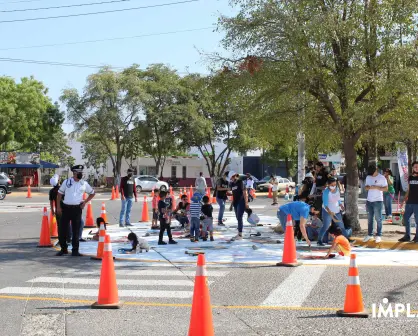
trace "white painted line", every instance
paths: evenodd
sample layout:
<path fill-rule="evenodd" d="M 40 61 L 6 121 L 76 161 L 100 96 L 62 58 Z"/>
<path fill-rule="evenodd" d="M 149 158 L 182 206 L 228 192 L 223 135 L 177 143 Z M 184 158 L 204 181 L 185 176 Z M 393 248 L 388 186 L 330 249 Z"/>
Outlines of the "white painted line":
<path fill-rule="evenodd" d="M 309 267 L 302 266 L 297 268 L 275 289 L 271 293 L 263 302 L 260 306 L 278 306 L 301 307 L 304 302 L 321 277 L 327 266 Z"/>
<path fill-rule="evenodd" d="M 98 289 L 92 289 L 60 288 L 27 287 L 7 287 L 0 290 L 0 294 L 10 294 L 33 295 L 58 295 L 67 298 L 71 296 L 79 296 L 98 297 Z M 119 297 L 127 297 L 150 298 L 188 298 L 192 297 L 193 291 L 167 291 L 145 290 L 118 290 Z"/>
<path fill-rule="evenodd" d="M 65 323 L 64 314 L 23 314 L 22 328 L 20 334 L 27 336 L 40 336 L 38 335 L 47 336 L 57 336 L 64 335 Z"/>
<path fill-rule="evenodd" d="M 116 274 L 120 275 L 129 276 L 183 276 L 187 276 L 194 277 L 196 272 L 197 271 L 191 271 L 169 270 L 116 270 Z M 63 273 L 73 273 L 79 275 L 95 275 L 100 274 L 100 271 L 90 271 L 88 272 L 84 271 L 70 270 Z M 226 271 L 208 271 L 208 277 L 222 277 L 230 273 Z"/>
<path fill-rule="evenodd" d="M 192 286 L 195 284 L 190 280 L 144 280 L 122 279 L 117 279 L 117 284 L 120 285 L 143 286 Z M 28 281 L 27 282 L 33 283 L 48 283 L 71 284 L 96 285 L 100 284 L 100 279 L 96 278 L 71 278 L 49 277 L 39 277 Z"/>

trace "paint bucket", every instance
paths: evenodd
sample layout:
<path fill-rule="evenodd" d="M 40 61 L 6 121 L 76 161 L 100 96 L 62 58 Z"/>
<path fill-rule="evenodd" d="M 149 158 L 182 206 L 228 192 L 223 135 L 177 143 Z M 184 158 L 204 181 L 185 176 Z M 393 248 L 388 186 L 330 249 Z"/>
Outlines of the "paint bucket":
<path fill-rule="evenodd" d="M 402 213 L 398 211 L 394 211 L 392 214 L 392 224 L 395 225 L 403 225 L 403 218 Z"/>

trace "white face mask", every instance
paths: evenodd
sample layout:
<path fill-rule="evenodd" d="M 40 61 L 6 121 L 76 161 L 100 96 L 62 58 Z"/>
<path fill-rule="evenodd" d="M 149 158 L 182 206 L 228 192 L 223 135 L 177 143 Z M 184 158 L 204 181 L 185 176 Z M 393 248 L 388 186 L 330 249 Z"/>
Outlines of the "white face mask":
<path fill-rule="evenodd" d="M 336 186 L 329 186 L 330 190 L 335 190 L 336 188 Z"/>

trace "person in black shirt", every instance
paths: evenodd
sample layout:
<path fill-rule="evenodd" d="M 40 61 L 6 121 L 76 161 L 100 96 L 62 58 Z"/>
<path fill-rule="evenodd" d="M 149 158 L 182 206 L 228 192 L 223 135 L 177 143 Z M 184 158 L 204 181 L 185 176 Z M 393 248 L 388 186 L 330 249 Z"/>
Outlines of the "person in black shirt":
<path fill-rule="evenodd" d="M 242 180 L 239 179 L 239 174 L 233 172 L 229 172 L 230 186 L 233 196 L 233 205 L 235 213 L 238 223 L 238 234 L 235 239 L 242 239 L 243 223 L 243 215 L 247 207 L 248 209 L 248 198 L 247 191 L 244 185 Z"/>
<path fill-rule="evenodd" d="M 135 180 L 133 177 L 133 171 L 130 167 L 127 171 L 127 176 L 121 178 L 120 188 L 121 196 L 121 200 L 122 204 L 120 213 L 119 224 L 120 227 L 124 227 L 123 221 L 125 216 L 125 226 L 134 226 L 130 222 L 130 215 L 133 202 L 133 198 L 135 197 L 135 202 L 138 202 L 137 197 Z M 125 215 L 125 208 L 126 210 L 126 218 Z"/>
<path fill-rule="evenodd" d="M 158 245 L 166 245 L 167 243 L 163 241 L 163 238 L 165 230 L 167 230 L 167 234 L 169 238 L 169 244 L 177 244 L 177 242 L 173 240 L 171 232 L 170 221 L 170 209 L 166 201 L 167 192 L 165 191 L 160 191 L 160 199 L 158 203 L 158 207 L 160 226 L 159 238 Z"/>
<path fill-rule="evenodd" d="M 173 213 L 178 222 L 182 225 L 182 227 L 186 229 L 186 237 L 190 235 L 188 233 L 190 229 L 190 225 L 188 217 L 188 213 L 190 209 L 190 204 L 188 201 L 188 197 L 187 195 L 183 195 L 182 194 L 181 199 Z"/>
<path fill-rule="evenodd" d="M 418 219 L 418 162 L 416 161 L 412 163 L 412 174 L 408 180 L 408 189 L 404 199 L 405 207 L 404 217 L 403 218 L 406 232 L 404 236 L 398 241 L 403 242 L 410 241 L 411 230 L 410 219 L 413 213 L 417 223 Z M 418 243 L 418 235 L 416 231 L 413 242 Z"/>
<path fill-rule="evenodd" d="M 227 172 L 225 172 L 221 178 L 217 181 L 217 183 L 215 191 L 216 195 L 216 199 L 219 206 L 218 221 L 218 225 L 221 226 L 226 226 L 223 222 L 223 217 L 225 209 L 225 206 L 227 198 L 227 193 L 229 189 L 229 184 L 227 178 Z"/>
<path fill-rule="evenodd" d="M 61 185 L 60 184 L 59 177 L 56 173 L 50 180 L 50 184 L 51 184 L 53 188 L 49 190 L 49 195 L 50 207 L 52 216 L 56 217 L 58 232 L 58 236 L 59 234 L 60 226 L 61 214 L 57 214 L 56 209 L 56 203 L 57 199 L 58 191 Z M 61 200 L 61 207 L 63 204 L 64 195 Z"/>
<path fill-rule="evenodd" d="M 213 234 L 213 216 L 212 218 L 213 209 L 212 205 L 209 202 L 209 197 L 205 195 L 202 199 L 203 203 L 204 203 L 201 208 L 201 211 L 204 217 L 202 221 L 203 241 L 207 241 L 207 231 L 211 232 L 210 233 L 210 241 L 214 241 Z"/>

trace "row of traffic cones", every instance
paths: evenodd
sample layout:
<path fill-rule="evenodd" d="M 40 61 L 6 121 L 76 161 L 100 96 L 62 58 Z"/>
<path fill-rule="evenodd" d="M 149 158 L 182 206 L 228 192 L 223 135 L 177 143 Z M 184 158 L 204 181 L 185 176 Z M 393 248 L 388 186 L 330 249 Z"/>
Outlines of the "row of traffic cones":
<path fill-rule="evenodd" d="M 362 293 L 360 285 L 359 274 L 356 262 L 356 254 L 351 253 L 350 257 L 349 278 L 346 289 L 344 309 L 337 311 L 337 315 L 343 317 L 368 317 L 368 315 L 364 308 Z M 296 246 L 294 235 L 293 224 L 291 215 L 288 215 L 287 218 L 284 244 L 282 260 L 281 262 L 275 265 L 280 266 L 295 267 L 303 264 L 297 261 Z"/>
<path fill-rule="evenodd" d="M 111 186 L 113 187 L 112 188 L 111 199 L 109 200 L 113 200 L 120 199 L 119 187 L 117 184 L 116 187 Z"/>

